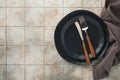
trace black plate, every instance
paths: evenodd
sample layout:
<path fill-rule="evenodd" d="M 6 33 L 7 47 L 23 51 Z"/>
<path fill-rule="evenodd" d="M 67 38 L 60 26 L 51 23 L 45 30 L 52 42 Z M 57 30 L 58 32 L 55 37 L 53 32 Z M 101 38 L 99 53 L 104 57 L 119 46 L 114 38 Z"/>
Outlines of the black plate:
<path fill-rule="evenodd" d="M 85 34 L 83 31 L 83 34 L 87 48 L 91 62 L 92 63 L 94 64 L 95 63 L 102 59 L 105 55 L 104 55 L 108 45 L 108 33 L 107 28 L 105 24 L 102 19 L 101 20 L 98 16 L 91 12 L 83 10 L 78 10 L 73 12 L 72 12 L 63 18 L 59 23 L 56 28 L 54 37 L 55 39 L 55 44 L 58 51 L 61 56 L 66 60 L 73 63 L 78 64 L 82 64 L 86 63 L 86 62 L 83 49 L 82 46 L 82 42 L 76 27 L 75 28 L 74 22 L 77 21 L 78 21 L 78 17 L 82 15 L 85 17 L 88 24 L 88 33 L 90 37 L 91 41 L 96 52 L 96 56 L 94 59 L 92 56 L 90 53 L 90 52 L 87 41 L 86 40 Z"/>

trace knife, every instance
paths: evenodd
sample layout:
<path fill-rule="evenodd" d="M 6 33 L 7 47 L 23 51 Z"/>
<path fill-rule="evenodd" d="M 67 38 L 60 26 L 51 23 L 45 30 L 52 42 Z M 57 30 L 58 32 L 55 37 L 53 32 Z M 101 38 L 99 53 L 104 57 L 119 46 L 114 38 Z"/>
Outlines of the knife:
<path fill-rule="evenodd" d="M 84 16 L 80 16 L 79 19 L 80 24 L 83 32 L 84 31 L 85 31 L 87 40 L 90 50 L 91 53 L 94 58 L 96 56 L 96 54 L 91 41 L 89 36 L 87 32 L 88 28 L 88 26 Z"/>
<path fill-rule="evenodd" d="M 78 22 L 76 20 L 75 25 L 78 31 L 82 41 L 82 44 L 85 56 L 87 64 L 90 64 L 90 60 L 86 47 L 83 36 L 81 28 Z"/>

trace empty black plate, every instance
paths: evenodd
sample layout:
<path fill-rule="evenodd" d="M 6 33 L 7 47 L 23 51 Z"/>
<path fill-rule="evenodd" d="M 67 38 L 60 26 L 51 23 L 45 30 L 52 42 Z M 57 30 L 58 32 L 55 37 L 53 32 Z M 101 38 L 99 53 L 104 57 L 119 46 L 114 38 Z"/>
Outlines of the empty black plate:
<path fill-rule="evenodd" d="M 89 49 L 88 44 L 86 40 L 85 34 L 83 31 L 83 37 L 84 35 L 85 42 L 89 55 L 91 62 L 92 64 L 97 63 L 105 56 L 105 52 L 107 48 L 108 44 L 108 33 L 107 28 L 105 24 L 102 19 L 101 20 L 98 16 L 91 12 L 83 10 L 78 10 L 73 12 L 72 12 L 63 18 L 59 23 L 56 28 L 55 33 L 55 37 L 54 35 L 55 40 L 55 44 L 58 51 L 61 56 L 62 57 L 66 60 L 73 63 L 78 64 L 82 64 L 86 63 L 86 62 L 83 49 L 82 44 L 82 42 L 76 27 L 75 26 L 74 22 L 77 21 L 78 21 L 78 19 L 81 15 L 85 17 L 89 28 L 88 29 L 88 33 L 90 37 L 91 41 L 96 52 L 96 56 L 94 59 L 92 56 Z"/>

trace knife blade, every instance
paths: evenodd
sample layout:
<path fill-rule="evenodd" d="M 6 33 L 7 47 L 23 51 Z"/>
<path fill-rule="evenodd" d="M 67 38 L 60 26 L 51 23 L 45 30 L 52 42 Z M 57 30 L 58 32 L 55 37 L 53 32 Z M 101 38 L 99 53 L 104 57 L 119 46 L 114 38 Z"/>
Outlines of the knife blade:
<path fill-rule="evenodd" d="M 75 24 L 78 31 L 83 42 L 83 40 L 84 40 L 81 28 L 78 22 L 76 20 Z"/>

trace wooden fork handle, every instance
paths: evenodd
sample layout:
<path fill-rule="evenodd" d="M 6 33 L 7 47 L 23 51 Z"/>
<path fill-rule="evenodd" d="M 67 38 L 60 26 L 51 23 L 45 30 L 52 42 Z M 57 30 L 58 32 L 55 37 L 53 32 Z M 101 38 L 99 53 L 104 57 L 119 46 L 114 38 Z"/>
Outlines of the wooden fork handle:
<path fill-rule="evenodd" d="M 90 59 L 86 48 L 85 43 L 83 43 L 83 47 L 86 60 L 87 64 L 90 64 Z"/>
<path fill-rule="evenodd" d="M 97 56 L 96 55 L 95 51 L 91 42 L 89 35 L 87 33 L 86 37 L 87 35 L 88 46 L 89 44 L 90 51 L 93 57 Z"/>

